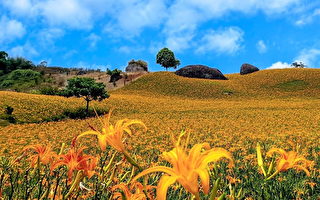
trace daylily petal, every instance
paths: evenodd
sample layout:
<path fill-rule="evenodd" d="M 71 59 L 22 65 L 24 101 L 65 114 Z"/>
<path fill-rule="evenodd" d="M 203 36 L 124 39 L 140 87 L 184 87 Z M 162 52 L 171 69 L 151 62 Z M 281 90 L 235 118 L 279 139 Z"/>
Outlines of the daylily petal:
<path fill-rule="evenodd" d="M 209 174 L 207 169 L 201 169 L 203 170 L 198 170 L 196 171 L 198 174 L 200 178 L 202 187 L 203 187 L 204 193 L 207 194 L 209 193 L 210 184 L 209 181 L 210 181 Z"/>
<path fill-rule="evenodd" d="M 280 148 L 273 148 L 271 149 L 267 152 L 267 156 L 271 156 L 273 153 L 277 153 L 281 155 L 285 155 L 286 153 L 286 151 Z"/>
<path fill-rule="evenodd" d="M 209 163 L 218 161 L 219 160 L 222 158 L 226 158 L 230 160 L 229 162 L 230 164 L 228 165 L 232 166 L 233 165 L 233 161 L 231 153 L 226 150 L 222 148 L 214 148 L 210 150 L 208 150 L 208 152 L 203 159 L 201 163 L 201 168 L 203 168 L 209 164 Z"/>
<path fill-rule="evenodd" d="M 91 131 L 88 131 L 84 132 L 77 136 L 77 138 L 78 138 L 88 135 L 101 135 L 101 133 L 100 132 L 89 130 Z"/>
<path fill-rule="evenodd" d="M 169 186 L 176 182 L 176 177 L 174 176 L 163 175 L 160 180 L 157 187 L 157 200 L 166 200 L 167 192 Z"/>
<path fill-rule="evenodd" d="M 310 176 L 310 173 L 308 169 L 300 165 L 294 165 L 293 168 L 295 168 L 299 170 L 303 170 L 306 174 L 308 176 Z"/>
<path fill-rule="evenodd" d="M 176 176 L 176 175 L 172 168 L 161 166 L 158 166 L 154 167 L 147 169 L 143 171 L 137 175 L 132 179 L 132 182 L 136 181 L 137 179 L 147 174 L 155 172 L 163 172 L 168 174 L 172 176 Z"/>

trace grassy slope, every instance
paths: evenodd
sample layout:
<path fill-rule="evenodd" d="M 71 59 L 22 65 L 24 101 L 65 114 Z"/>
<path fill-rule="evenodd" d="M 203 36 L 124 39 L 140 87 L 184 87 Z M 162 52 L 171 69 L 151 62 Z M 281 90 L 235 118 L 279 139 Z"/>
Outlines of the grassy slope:
<path fill-rule="evenodd" d="M 182 130 L 186 129 L 191 132 L 191 145 L 200 142 L 209 142 L 212 147 L 223 147 L 232 152 L 236 162 L 236 168 L 241 171 L 234 174 L 242 181 L 241 186 L 250 197 L 252 188 L 260 188 L 259 179 L 263 176 L 257 174 L 255 147 L 258 140 L 261 144 L 264 152 L 272 147 L 280 147 L 285 149 L 298 151 L 309 159 L 316 161 L 316 165 L 311 177 L 307 177 L 302 173 L 297 173 L 293 170 L 278 178 L 282 178 L 282 183 L 274 181 L 272 186 L 275 190 L 276 195 L 281 192 L 285 194 L 297 194 L 296 187 L 304 192 L 309 188 L 307 194 L 300 199 L 306 199 L 310 196 L 318 197 L 319 186 L 317 184 L 312 194 L 307 182 L 319 182 L 320 147 L 318 141 L 320 137 L 320 101 L 319 84 L 320 70 L 306 69 L 291 69 L 289 70 L 279 70 L 261 71 L 250 75 L 242 76 L 236 74 L 228 75 L 231 80 L 225 81 L 190 79 L 176 76 L 172 73 L 163 72 L 148 74 L 129 85 L 119 90 L 113 91 L 110 99 L 94 103 L 95 106 L 110 107 L 115 107 L 115 111 L 111 118 L 111 122 L 125 118 L 142 120 L 148 128 L 147 132 L 134 132 L 133 136 L 126 139 L 130 153 L 137 153 L 137 161 L 144 166 L 162 159 L 158 156 L 162 152 L 172 149 L 171 134 L 176 135 Z M 57 151 L 62 142 L 70 143 L 73 137 L 82 132 L 90 129 L 87 123 L 100 128 L 100 122 L 95 118 L 84 120 L 68 120 L 38 124 L 11 125 L 0 129 L 0 155 L 13 154 L 19 154 L 25 145 L 39 143 L 50 143 Z M 14 114 L 24 120 L 35 119 L 61 112 L 64 108 L 84 106 L 83 99 L 57 97 L 9 92 L 0 92 L 0 108 L 5 104 L 11 104 L 15 109 Z M 81 139 L 81 144 L 89 146 L 96 146 L 96 139 L 89 136 Z M 224 91 L 233 91 L 234 95 L 224 95 Z M 229 189 L 223 187 L 223 192 Z"/>
<path fill-rule="evenodd" d="M 194 141 L 207 141 L 217 145 L 237 149 L 244 142 L 252 148 L 252 144 L 247 142 L 259 140 L 272 144 L 284 145 L 289 140 L 298 140 L 309 148 L 317 146 L 314 142 L 320 134 L 319 124 L 320 118 L 319 82 L 320 70 L 308 69 L 291 69 L 289 70 L 278 70 L 262 71 L 244 76 L 233 74 L 227 77 L 231 80 L 225 81 L 191 79 L 177 76 L 172 73 L 162 72 L 148 74 L 123 88 L 112 92 L 110 99 L 92 103 L 97 107 L 115 108 L 112 120 L 124 118 L 139 119 L 145 122 L 150 130 L 141 137 L 133 137 L 135 147 L 158 145 L 162 149 L 168 149 L 170 141 L 168 138 L 171 133 L 177 134 L 180 130 L 187 128 L 198 137 Z M 75 135 L 88 129 L 88 122 L 98 125 L 98 120 L 94 119 L 86 120 L 70 120 L 40 124 L 12 125 L 0 129 L 1 148 L 10 152 L 20 150 L 24 145 L 36 142 L 52 141 L 58 146 L 63 141 L 69 141 Z M 28 94 L 9 92 L 0 92 L 0 108 L 7 104 L 15 108 L 14 115 L 21 121 L 32 121 L 61 113 L 66 108 L 84 106 L 85 102 L 81 99 Z M 233 91 L 234 95 L 224 95 L 223 91 Z M 279 93 L 281 97 L 293 97 L 291 98 L 276 98 Z M 13 145 L 8 147 L 8 142 Z M 251 96 L 256 98 L 247 98 Z"/>
<path fill-rule="evenodd" d="M 230 96 L 237 97 L 271 97 L 275 98 L 280 97 L 318 97 L 320 93 L 320 69 L 280 69 L 278 70 L 265 70 L 246 75 L 232 74 L 227 76 L 230 80 L 215 80 L 197 79 L 181 77 L 169 72 L 158 72 L 149 74 L 142 77 L 131 84 L 121 89 L 114 92 L 114 94 L 138 94 L 148 96 L 173 96 L 185 98 L 205 99 L 212 98 L 226 98 L 226 93 L 234 93 Z"/>

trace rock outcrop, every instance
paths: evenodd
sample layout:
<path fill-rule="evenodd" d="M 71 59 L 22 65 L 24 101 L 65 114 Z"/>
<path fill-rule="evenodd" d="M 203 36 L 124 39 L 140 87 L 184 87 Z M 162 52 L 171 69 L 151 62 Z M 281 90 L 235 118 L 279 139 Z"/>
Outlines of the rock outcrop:
<path fill-rule="evenodd" d="M 258 71 L 259 71 L 259 68 L 256 67 L 250 64 L 245 63 L 243 64 L 242 65 L 240 69 L 240 74 L 243 75 L 251 73 Z"/>
<path fill-rule="evenodd" d="M 201 65 L 188 65 L 176 71 L 175 74 L 181 76 L 193 78 L 215 79 L 222 80 L 228 80 L 222 73 L 221 71 L 215 68 L 211 68 L 207 66 Z"/>
<path fill-rule="evenodd" d="M 148 68 L 147 63 L 141 60 L 135 61 L 136 60 L 132 60 L 127 64 L 129 65 L 125 68 L 125 72 L 148 72 Z"/>

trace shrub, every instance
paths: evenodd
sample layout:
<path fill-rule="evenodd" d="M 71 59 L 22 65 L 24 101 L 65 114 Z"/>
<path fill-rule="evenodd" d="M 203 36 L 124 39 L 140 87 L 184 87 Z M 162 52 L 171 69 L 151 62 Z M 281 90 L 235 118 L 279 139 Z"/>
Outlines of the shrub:
<path fill-rule="evenodd" d="M 60 91 L 58 88 L 49 86 L 50 87 L 46 87 L 42 88 L 39 90 L 40 94 L 47 95 L 62 95 L 61 89 Z"/>
<path fill-rule="evenodd" d="M 8 115 L 12 115 L 12 114 L 14 110 L 14 108 L 10 106 L 6 105 L 8 106 L 5 106 L 5 113 Z"/>
<path fill-rule="evenodd" d="M 13 84 L 14 86 L 14 81 L 12 80 L 4 80 L 0 83 L 0 87 L 3 88 L 7 88 L 12 86 Z"/>
<path fill-rule="evenodd" d="M 30 69 L 17 69 L 19 70 L 15 70 L 9 74 L 7 79 L 14 80 L 38 80 L 42 77 L 40 73 L 32 70 Z"/>

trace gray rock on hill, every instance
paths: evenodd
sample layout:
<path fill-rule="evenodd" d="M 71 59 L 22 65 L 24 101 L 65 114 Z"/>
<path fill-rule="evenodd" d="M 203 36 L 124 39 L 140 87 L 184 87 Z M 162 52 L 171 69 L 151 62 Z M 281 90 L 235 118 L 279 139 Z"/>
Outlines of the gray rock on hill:
<path fill-rule="evenodd" d="M 148 64 L 144 61 L 140 60 L 136 61 L 135 60 L 131 60 L 128 64 L 128 65 L 125 69 L 126 72 L 148 72 Z"/>
<path fill-rule="evenodd" d="M 215 79 L 222 80 L 228 80 L 222 73 L 221 71 L 215 68 L 211 68 L 207 66 L 201 65 L 188 65 L 176 71 L 175 74 L 181 76 L 193 78 Z"/>
<path fill-rule="evenodd" d="M 243 75 L 251 73 L 258 71 L 259 71 L 259 68 L 256 67 L 250 64 L 246 63 L 242 64 L 242 65 L 240 69 L 240 74 Z"/>

